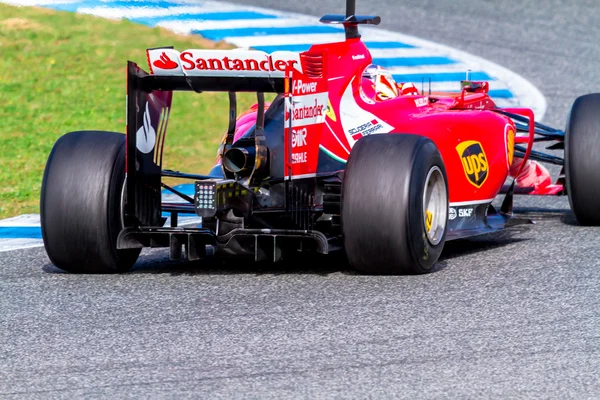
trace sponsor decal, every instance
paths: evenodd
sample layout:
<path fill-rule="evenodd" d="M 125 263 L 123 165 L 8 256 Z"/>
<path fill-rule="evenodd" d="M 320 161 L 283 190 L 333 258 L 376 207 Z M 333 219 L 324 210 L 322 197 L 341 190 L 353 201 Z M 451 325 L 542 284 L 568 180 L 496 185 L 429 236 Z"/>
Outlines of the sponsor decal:
<path fill-rule="evenodd" d="M 329 99 L 328 100 L 326 114 L 327 117 L 334 122 L 338 121 L 334 110 Z"/>
<path fill-rule="evenodd" d="M 450 207 L 449 210 L 449 220 L 454 220 L 457 218 L 465 218 L 472 217 L 473 215 L 474 208 L 470 207 L 466 208 L 458 208 Z"/>
<path fill-rule="evenodd" d="M 384 128 L 380 121 L 375 118 L 375 119 L 356 127 L 348 130 L 348 134 L 355 140 L 358 140 L 359 138 L 373 134 Z"/>
<path fill-rule="evenodd" d="M 294 148 L 298 147 L 302 147 L 306 145 L 307 129 L 308 128 L 304 128 L 300 129 L 296 129 L 292 130 L 292 147 Z"/>
<path fill-rule="evenodd" d="M 455 208 L 450 207 L 449 210 L 449 220 L 453 220 L 456 219 L 457 215 L 457 212 Z"/>
<path fill-rule="evenodd" d="M 352 59 L 355 60 L 360 60 L 365 59 L 365 55 L 363 54 L 360 54 L 356 55 L 352 55 Z"/>
<path fill-rule="evenodd" d="M 262 59 L 249 56 L 242 58 L 238 58 L 233 56 L 215 57 L 206 58 L 201 56 L 196 58 L 191 51 L 185 51 L 180 54 L 180 58 L 184 71 L 196 70 L 201 71 L 251 71 L 255 72 L 264 71 L 270 72 L 275 71 L 285 72 L 287 66 L 292 67 L 298 62 L 294 60 L 274 60 L 273 57 L 267 55 L 266 59 Z"/>
<path fill-rule="evenodd" d="M 307 151 L 297 151 L 298 148 L 302 148 L 307 146 L 307 138 L 309 131 L 314 130 L 314 126 L 310 126 L 297 129 L 292 129 L 292 149 L 291 158 L 292 164 L 302 164 L 307 163 L 308 159 Z"/>
<path fill-rule="evenodd" d="M 283 77 L 285 72 L 289 68 L 301 68 L 299 54 L 287 51 L 278 51 L 271 54 L 256 50 L 214 50 L 192 49 L 186 50 L 180 53 L 174 49 L 147 49 L 148 61 L 153 73 L 157 75 L 219 76 L 232 76 Z M 310 90 L 312 85 L 308 83 L 307 87 L 300 86 L 300 90 Z M 316 85 L 312 88 L 316 90 Z"/>
<path fill-rule="evenodd" d="M 298 153 L 292 153 L 292 164 L 302 164 L 307 162 L 307 152 L 302 152 Z"/>
<path fill-rule="evenodd" d="M 476 141 L 465 141 L 456 146 L 456 149 L 460 157 L 465 174 L 469 182 L 475 187 L 480 188 L 485 182 L 489 174 L 489 167 L 486 155 L 480 142 Z"/>
<path fill-rule="evenodd" d="M 286 127 L 289 123 L 289 119 L 291 116 L 292 122 L 292 127 L 305 126 L 323 123 L 325 120 L 328 95 L 329 94 L 321 92 L 319 93 L 295 96 L 290 98 L 290 104 L 286 104 L 285 117 Z"/>
<path fill-rule="evenodd" d="M 301 79 L 297 79 L 299 80 L 293 82 L 293 94 L 296 95 L 305 94 L 316 93 L 317 91 L 317 82 L 312 82 L 304 83 Z"/>
<path fill-rule="evenodd" d="M 311 78 L 294 69 L 292 72 L 291 93 L 286 92 L 284 137 L 285 139 L 284 152 L 286 156 L 286 161 L 284 165 L 284 176 L 295 179 L 314 176 L 317 168 L 320 137 L 326 116 L 328 100 L 327 81 Z"/>
<path fill-rule="evenodd" d="M 393 127 L 370 112 L 361 107 L 357 102 L 354 96 L 353 88 L 354 78 L 346 87 L 340 100 L 340 104 L 336 111 L 349 145 L 351 148 L 357 140 L 364 136 L 372 134 L 383 134 L 393 131 Z"/>
<path fill-rule="evenodd" d="M 314 104 L 310 106 L 301 105 L 300 107 L 294 107 L 293 112 L 293 116 L 294 120 L 302 120 L 308 118 L 313 118 L 322 117 L 325 106 L 324 104 L 318 104 L 318 99 L 314 97 Z"/>
<path fill-rule="evenodd" d="M 428 98 L 424 97 L 422 98 L 418 98 L 414 100 L 415 104 L 417 107 L 421 107 L 425 106 L 429 104 L 429 102 Z"/>
<path fill-rule="evenodd" d="M 136 133 L 136 146 L 139 151 L 145 154 L 150 153 L 154 148 L 156 140 L 156 133 L 151 123 L 148 103 L 147 101 L 145 111 L 143 115 L 143 124 Z"/>
<path fill-rule="evenodd" d="M 155 60 L 152 64 L 153 66 L 161 69 L 168 70 L 174 69 L 178 67 L 178 63 L 170 59 L 165 52 L 164 53 L 163 51 L 158 60 Z"/>
<path fill-rule="evenodd" d="M 464 218 L 465 217 L 471 217 L 473 212 L 473 208 L 462 208 L 458 210 L 458 217 Z"/>
<path fill-rule="evenodd" d="M 506 145 L 508 168 L 509 166 L 509 169 L 512 164 L 514 155 L 515 135 L 515 131 L 513 127 L 509 124 L 507 124 L 505 129 L 506 141 Z"/>

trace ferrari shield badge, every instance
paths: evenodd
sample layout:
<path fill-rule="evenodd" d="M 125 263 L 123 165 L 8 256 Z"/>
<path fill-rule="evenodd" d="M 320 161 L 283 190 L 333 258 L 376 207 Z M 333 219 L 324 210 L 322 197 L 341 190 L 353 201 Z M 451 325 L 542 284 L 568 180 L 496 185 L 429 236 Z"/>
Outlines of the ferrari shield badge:
<path fill-rule="evenodd" d="M 486 155 L 480 142 L 476 141 L 465 141 L 456 146 L 456 150 L 461 158 L 463 168 L 466 176 L 470 183 L 479 189 L 486 180 L 488 176 L 489 168 Z"/>

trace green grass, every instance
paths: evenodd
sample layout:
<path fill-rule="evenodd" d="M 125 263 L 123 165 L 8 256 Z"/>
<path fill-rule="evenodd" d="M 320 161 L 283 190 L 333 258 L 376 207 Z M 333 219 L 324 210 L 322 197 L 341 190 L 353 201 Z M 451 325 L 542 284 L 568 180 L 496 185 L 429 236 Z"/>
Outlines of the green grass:
<path fill-rule="evenodd" d="M 104 130 L 124 132 L 125 126 L 126 61 L 131 59 L 147 70 L 145 48 L 173 45 L 180 50 L 191 48 L 227 48 L 227 44 L 210 42 L 198 37 L 177 35 L 157 28 L 151 28 L 124 21 L 112 21 L 88 16 L 31 7 L 17 7 L 0 4 L 0 218 L 26 213 L 39 213 L 39 197 L 44 167 L 54 142 L 64 133 L 76 130 Z M 164 167 L 198 173 L 206 172 L 214 162 L 217 148 L 227 125 L 227 96 L 222 93 L 200 94 L 178 91 L 174 96 L 168 135 L 165 144 Z M 252 104 L 252 96 L 240 96 L 238 107 L 242 110 Z"/>

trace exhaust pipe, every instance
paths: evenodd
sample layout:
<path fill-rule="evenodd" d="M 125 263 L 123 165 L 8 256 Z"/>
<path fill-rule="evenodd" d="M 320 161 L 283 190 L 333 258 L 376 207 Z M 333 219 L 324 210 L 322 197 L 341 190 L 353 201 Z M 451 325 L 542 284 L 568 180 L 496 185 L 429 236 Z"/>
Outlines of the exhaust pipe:
<path fill-rule="evenodd" d="M 255 163 L 256 154 L 255 145 L 245 147 L 232 147 L 225 152 L 222 159 L 223 166 L 228 172 L 237 173 L 253 168 Z"/>

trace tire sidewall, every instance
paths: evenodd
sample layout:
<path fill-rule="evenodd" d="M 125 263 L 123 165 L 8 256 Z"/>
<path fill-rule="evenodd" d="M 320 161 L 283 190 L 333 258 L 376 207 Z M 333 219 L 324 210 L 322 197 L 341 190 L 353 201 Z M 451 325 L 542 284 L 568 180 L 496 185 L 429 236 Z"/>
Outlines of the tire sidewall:
<path fill-rule="evenodd" d="M 342 186 L 341 220 L 345 251 L 351 266 L 359 271 L 371 274 L 402 274 L 423 273 L 431 270 L 439 257 L 444 244 L 445 232 L 437 246 L 429 243 L 424 225 L 423 195 L 428 173 L 432 166 L 437 166 L 442 174 L 445 183 L 446 199 L 448 191 L 445 170 L 441 156 L 434 143 L 428 138 L 418 135 L 396 134 L 374 135 L 360 139 L 353 148 L 347 165 Z M 444 226 L 447 230 L 447 212 Z"/>
<path fill-rule="evenodd" d="M 125 136 L 119 133 L 96 131 L 78 131 L 66 134 L 57 140 L 48 158 L 42 182 L 40 202 L 40 213 L 42 234 L 47 255 L 52 263 L 63 270 L 78 273 L 111 273 L 128 271 L 139 257 L 140 249 L 117 250 L 117 239 L 122 227 L 122 193 L 125 180 Z"/>
<path fill-rule="evenodd" d="M 409 244 L 417 272 L 428 272 L 432 270 L 436 262 L 440 256 L 444 246 L 448 222 L 447 213 L 444 223 L 444 231 L 441 239 L 436 245 L 432 244 L 428 238 L 424 220 L 425 211 L 423 205 L 423 199 L 427 176 L 430 170 L 437 166 L 441 171 L 444 181 L 444 186 L 446 193 L 446 210 L 448 207 L 448 189 L 446 172 L 442 159 L 433 142 L 428 141 L 423 143 L 413 161 L 413 168 L 411 174 L 408 207 L 408 216 Z"/>
<path fill-rule="evenodd" d="M 565 147 L 564 151 L 565 185 L 570 207 L 573 212 L 578 223 L 591 226 L 600 225 L 600 209 L 597 204 L 597 199 L 600 194 L 600 180 L 596 178 L 598 169 L 600 165 L 600 116 L 600 93 L 594 93 L 578 97 L 574 102 L 568 115 L 565 131 Z"/>

